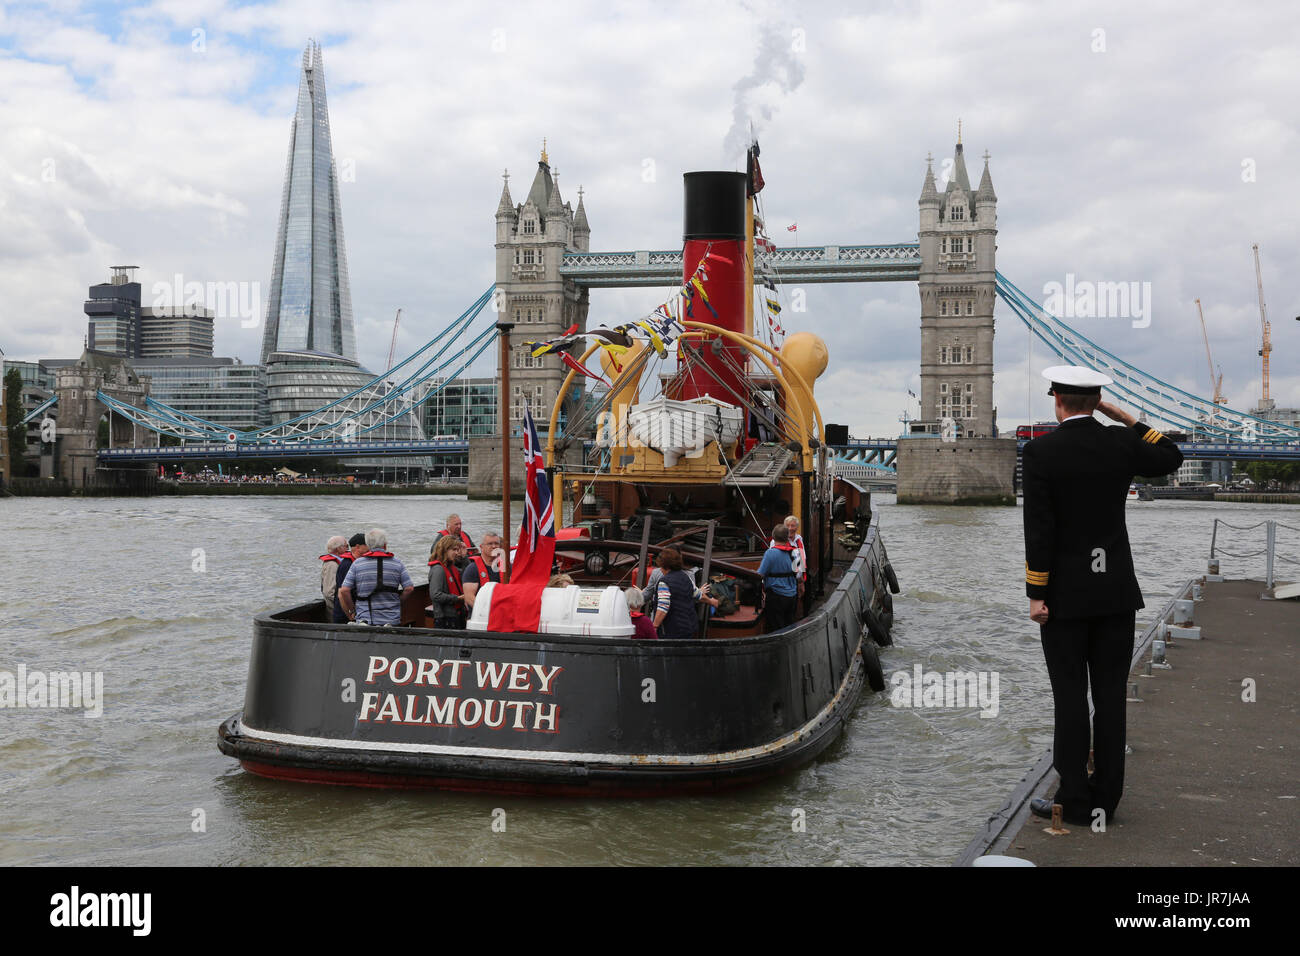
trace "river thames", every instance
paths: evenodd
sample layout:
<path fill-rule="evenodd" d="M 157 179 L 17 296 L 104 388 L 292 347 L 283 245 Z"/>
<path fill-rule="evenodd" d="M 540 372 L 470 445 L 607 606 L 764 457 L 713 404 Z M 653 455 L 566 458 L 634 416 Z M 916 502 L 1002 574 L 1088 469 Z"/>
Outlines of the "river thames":
<path fill-rule="evenodd" d="M 242 707 L 253 616 L 318 597 L 319 555 L 328 536 L 384 526 L 392 549 L 422 582 L 430 543 L 449 511 L 458 511 L 473 537 L 500 525 L 500 505 L 445 497 L 321 497 L 115 499 L 9 498 L 0 504 L 12 561 L 0 594 L 4 631 L 0 670 L 103 672 L 103 716 L 49 709 L 0 710 L 0 864 L 140 865 L 857 864 L 948 865 L 1051 742 L 1051 699 L 1036 626 L 1028 621 L 1020 508 L 897 507 L 891 495 L 875 497 L 883 538 L 900 581 L 893 646 L 880 653 L 887 680 L 896 671 L 985 671 L 998 675 L 998 710 L 893 707 L 888 693 L 866 693 L 845 736 L 813 764 L 774 781 L 725 795 L 647 800 L 534 798 L 378 791 L 282 783 L 254 777 L 217 751 L 217 726 Z M 1204 570 L 1214 516 L 1245 526 L 1271 518 L 1300 525 L 1300 507 L 1161 501 L 1128 504 L 1133 553 L 1148 607 L 1137 616 L 1140 630 L 1180 583 Z M 1264 531 L 1220 533 L 1220 547 L 1243 553 L 1262 548 Z M 1263 557 L 1222 560 L 1228 576 L 1263 576 Z M 1300 540 L 1279 531 L 1279 552 L 1297 556 Z"/>

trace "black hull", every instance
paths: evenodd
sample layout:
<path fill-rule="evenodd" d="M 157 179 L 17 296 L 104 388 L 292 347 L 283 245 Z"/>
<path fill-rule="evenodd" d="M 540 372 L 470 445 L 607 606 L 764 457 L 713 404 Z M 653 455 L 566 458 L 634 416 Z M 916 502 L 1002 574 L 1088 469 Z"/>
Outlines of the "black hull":
<path fill-rule="evenodd" d="M 813 760 L 840 735 L 870 675 L 879 687 L 879 662 L 865 620 L 885 615 L 888 561 L 875 524 L 832 593 L 806 619 L 778 634 L 739 638 L 669 641 L 493 634 L 414 628 L 374 628 L 307 623 L 302 609 L 257 617 L 244 711 L 220 726 L 219 748 L 255 774 L 283 779 L 358 786 L 628 796 L 732 788 L 783 772 Z"/>

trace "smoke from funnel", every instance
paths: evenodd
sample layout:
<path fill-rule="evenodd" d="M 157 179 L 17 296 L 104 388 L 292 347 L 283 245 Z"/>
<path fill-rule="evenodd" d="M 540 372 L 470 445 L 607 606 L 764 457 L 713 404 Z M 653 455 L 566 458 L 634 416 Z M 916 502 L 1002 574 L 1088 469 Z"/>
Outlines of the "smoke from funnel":
<path fill-rule="evenodd" d="M 768 25 L 762 29 L 759 46 L 751 72 L 734 85 L 733 122 L 724 140 L 724 154 L 729 160 L 744 154 L 750 140 L 749 124 L 753 122 L 756 133 L 762 123 L 770 119 L 775 110 L 779 97 L 793 92 L 804 81 L 805 67 L 801 55 L 796 52 L 790 31 L 774 25 Z"/>

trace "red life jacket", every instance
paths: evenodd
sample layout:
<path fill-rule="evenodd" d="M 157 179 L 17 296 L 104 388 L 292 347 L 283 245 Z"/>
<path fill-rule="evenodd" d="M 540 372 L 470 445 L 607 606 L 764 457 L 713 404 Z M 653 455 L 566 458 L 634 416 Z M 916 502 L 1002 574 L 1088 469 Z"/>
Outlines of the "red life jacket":
<path fill-rule="evenodd" d="M 463 583 L 459 571 L 454 565 L 446 566 L 435 560 L 429 560 L 429 567 L 436 565 L 444 570 L 448 588 L 451 593 L 459 597 L 464 595 Z M 464 616 L 468 610 L 462 606 L 457 608 L 457 614 Z"/>
<path fill-rule="evenodd" d="M 463 596 L 464 591 L 459 569 L 454 566 L 447 566 L 438 561 L 430 559 L 429 567 L 436 565 L 444 570 L 449 592 L 459 597 Z M 456 617 L 461 618 L 468 616 L 468 610 L 462 602 L 455 607 Z"/>
<path fill-rule="evenodd" d="M 324 554 L 319 556 L 319 559 L 323 561 L 328 561 L 339 562 L 341 558 L 337 555 L 331 554 Z"/>
<path fill-rule="evenodd" d="M 361 557 L 378 558 L 390 558 L 394 556 L 393 553 L 379 550 L 372 550 L 362 555 Z"/>

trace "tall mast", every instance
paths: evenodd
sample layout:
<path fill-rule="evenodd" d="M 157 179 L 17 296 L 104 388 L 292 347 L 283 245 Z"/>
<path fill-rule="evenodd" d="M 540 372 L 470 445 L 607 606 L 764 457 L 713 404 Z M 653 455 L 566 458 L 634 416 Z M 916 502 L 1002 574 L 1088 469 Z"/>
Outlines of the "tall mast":
<path fill-rule="evenodd" d="M 744 331 L 747 336 L 754 336 L 754 313 L 754 211 L 755 199 L 752 179 L 747 183 L 745 212 L 744 281 Z M 746 165 L 752 170 L 752 161 Z M 750 152 L 755 148 L 751 143 Z"/>
<path fill-rule="evenodd" d="M 505 319 L 507 312 L 503 309 L 497 327 L 500 349 L 499 366 L 502 374 L 498 399 L 502 456 L 502 542 L 503 562 L 502 583 L 508 583 L 510 575 L 511 520 L 510 447 L 511 439 L 509 426 L 510 416 L 510 335 L 514 324 Z"/>

